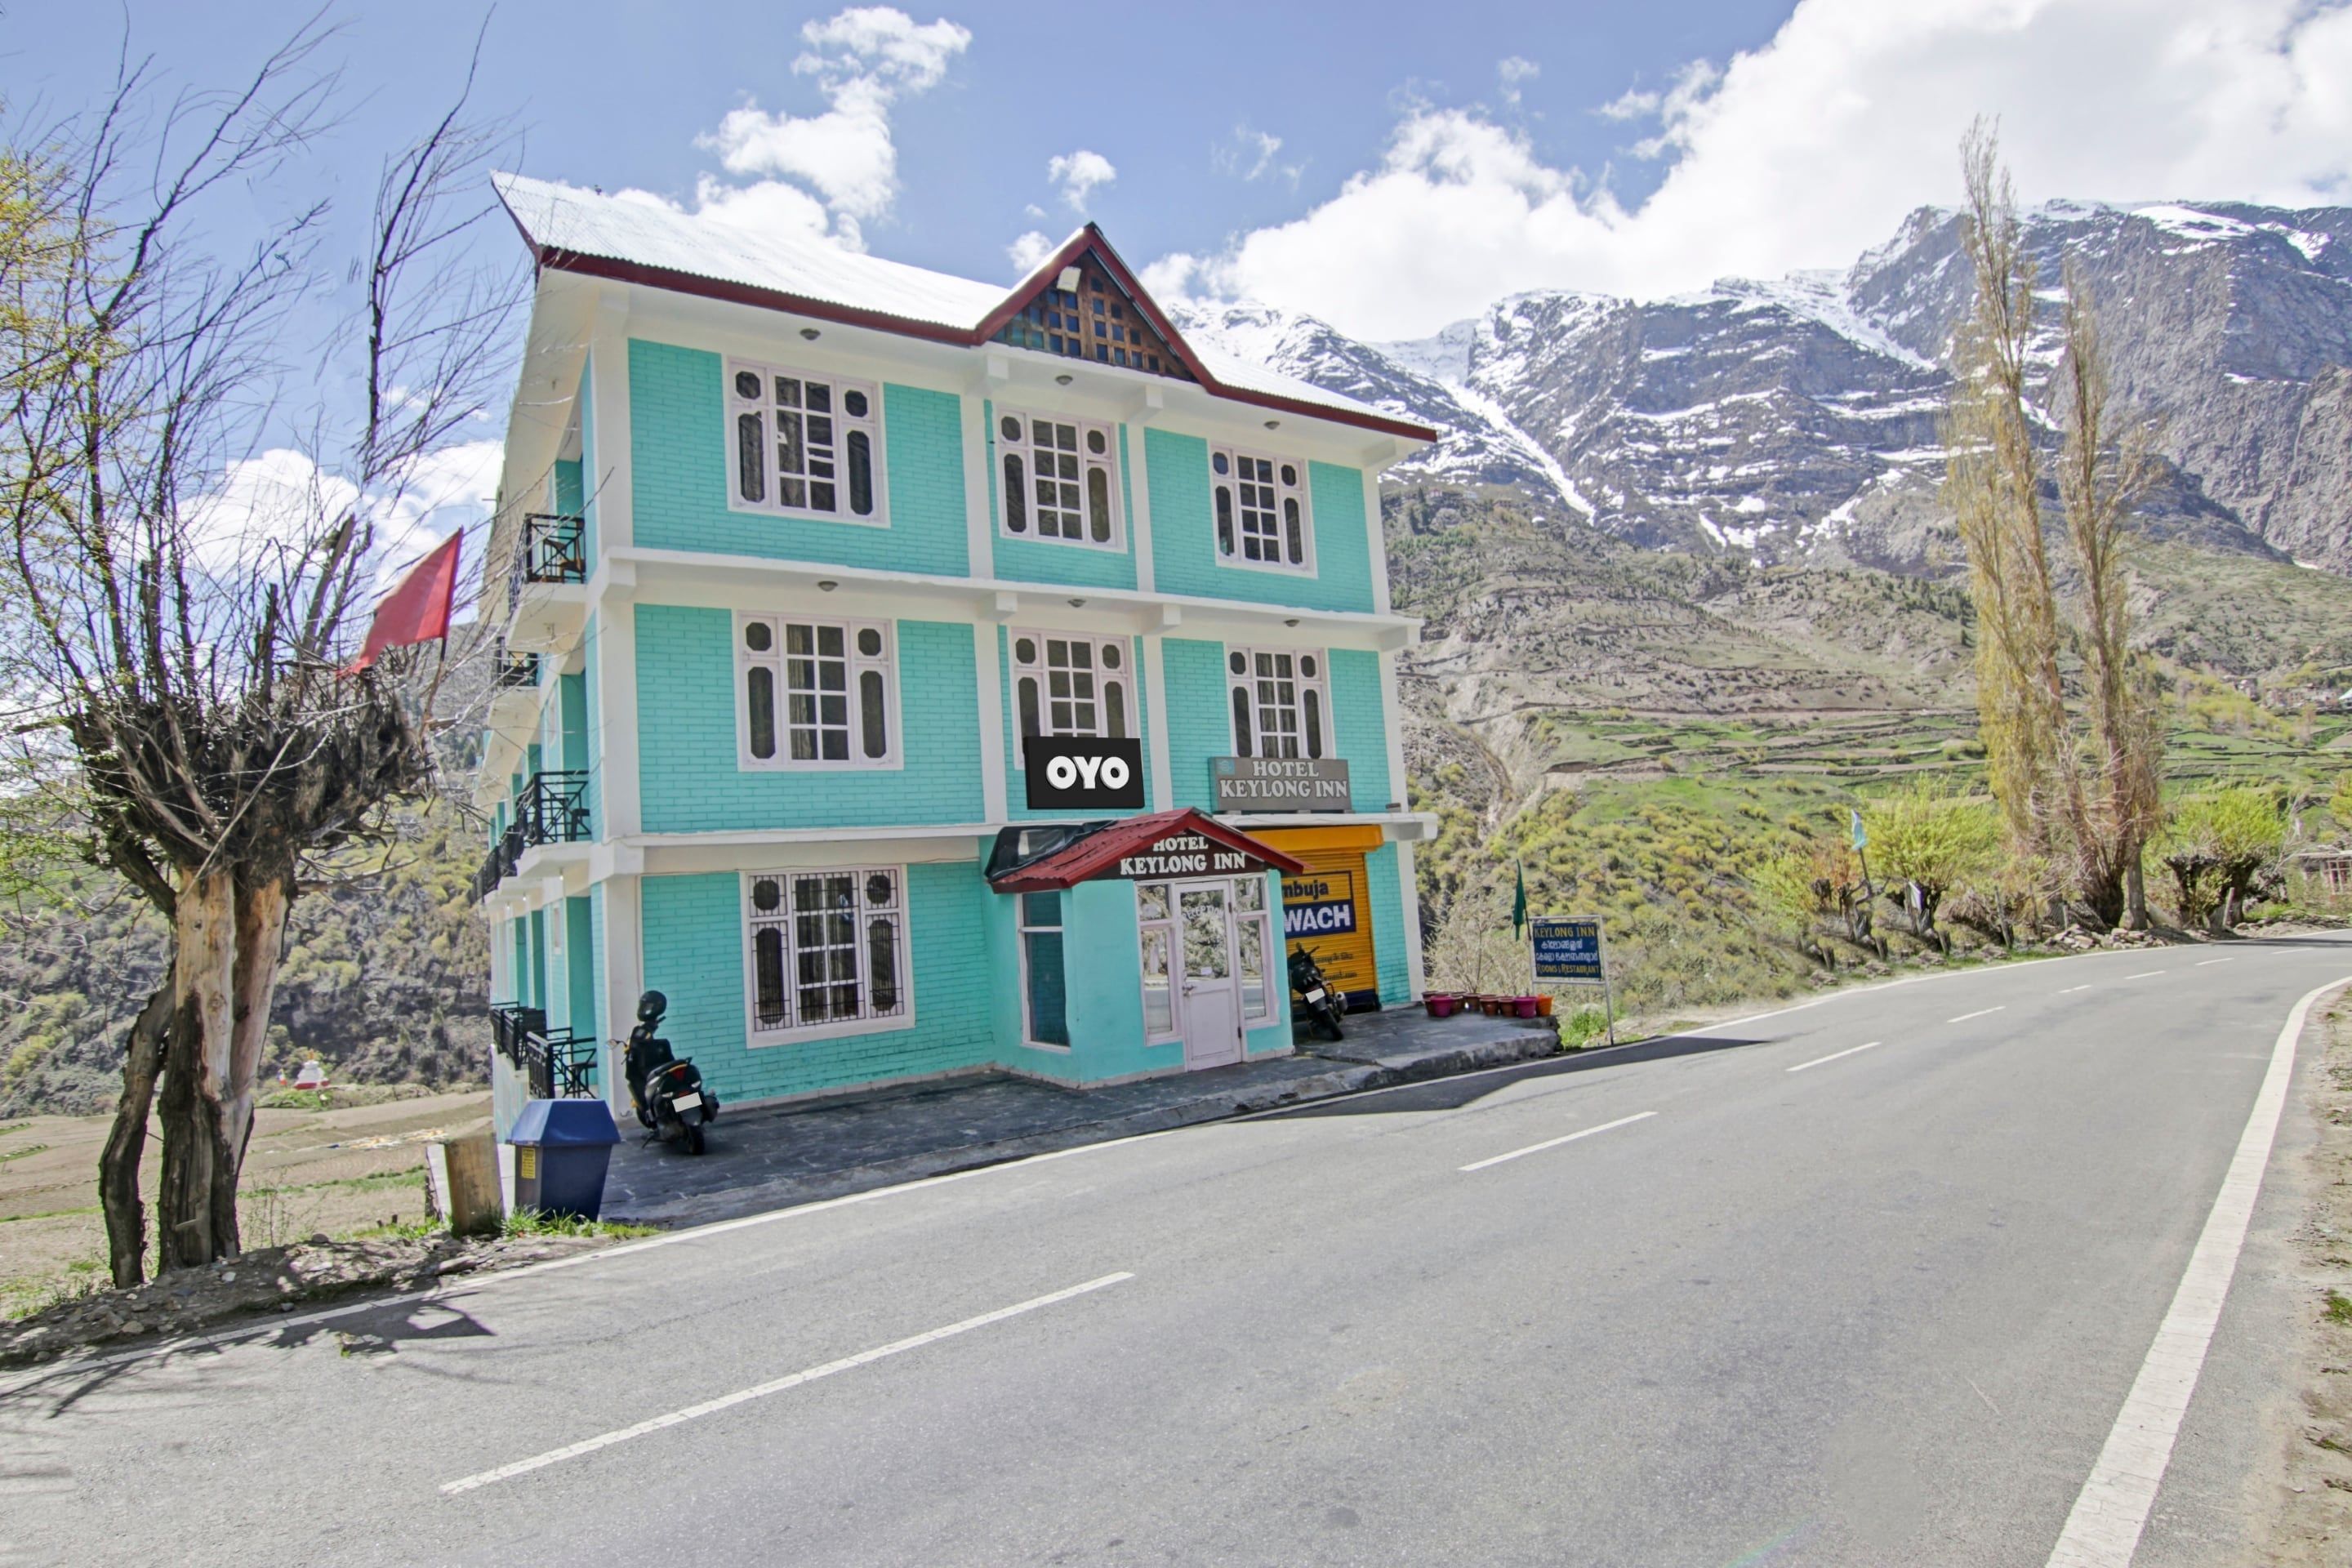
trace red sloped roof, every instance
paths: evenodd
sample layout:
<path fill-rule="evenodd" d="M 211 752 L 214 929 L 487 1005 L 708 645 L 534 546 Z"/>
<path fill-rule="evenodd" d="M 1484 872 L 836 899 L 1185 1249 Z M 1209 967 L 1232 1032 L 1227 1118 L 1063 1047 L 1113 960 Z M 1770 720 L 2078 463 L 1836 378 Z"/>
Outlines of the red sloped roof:
<path fill-rule="evenodd" d="M 1193 807 L 1137 816 L 1108 823 L 1044 858 L 991 879 L 994 890 L 1008 893 L 1067 889 L 1076 882 L 1095 879 L 1127 857 L 1176 834 L 1197 834 L 1230 849 L 1251 857 L 1288 875 L 1303 873 L 1306 866 L 1293 857 Z"/>

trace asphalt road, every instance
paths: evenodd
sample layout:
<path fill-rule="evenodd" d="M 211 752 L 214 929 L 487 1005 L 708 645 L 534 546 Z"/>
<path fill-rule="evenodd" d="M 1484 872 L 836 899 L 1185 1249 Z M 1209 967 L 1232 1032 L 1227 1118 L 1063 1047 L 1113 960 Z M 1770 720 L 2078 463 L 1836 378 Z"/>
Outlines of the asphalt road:
<path fill-rule="evenodd" d="M 210 1350 L 0 1382 L 0 1562 L 1496 1564 L 2044 1564 L 2173 1301 L 2295 998 L 2352 973 L 2352 942 L 2279 942 L 2025 963 L 1847 994 L 1695 1037 L 1131 1141 L 679 1236 Z M 2293 1222 L 2307 1121 L 2291 1097 L 2252 1236 L 2136 1561 L 2143 1564 L 2243 1562 L 2246 1505 L 2284 1438 L 2284 1325 L 2307 1308 L 2264 1262 Z"/>

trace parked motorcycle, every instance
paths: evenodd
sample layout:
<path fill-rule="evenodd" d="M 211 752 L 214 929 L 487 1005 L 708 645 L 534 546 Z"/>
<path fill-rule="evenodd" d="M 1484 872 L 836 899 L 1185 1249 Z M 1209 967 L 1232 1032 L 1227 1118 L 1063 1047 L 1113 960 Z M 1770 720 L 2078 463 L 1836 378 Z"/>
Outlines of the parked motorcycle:
<path fill-rule="evenodd" d="M 1344 1010 L 1344 1002 L 1327 982 L 1310 949 L 1303 945 L 1292 951 L 1288 960 L 1289 984 L 1300 1000 L 1300 1010 L 1304 1012 L 1318 1037 L 1328 1041 L 1339 1041 L 1345 1036 L 1339 1020 Z"/>
<path fill-rule="evenodd" d="M 667 1010 L 667 998 L 662 992 L 650 990 L 642 994 L 637 1007 L 638 1023 L 630 1034 L 625 1070 L 639 1122 L 653 1135 L 696 1156 L 705 1152 L 704 1124 L 716 1119 L 720 1104 L 717 1097 L 708 1091 L 691 1060 L 676 1058 L 667 1041 L 655 1036 Z"/>

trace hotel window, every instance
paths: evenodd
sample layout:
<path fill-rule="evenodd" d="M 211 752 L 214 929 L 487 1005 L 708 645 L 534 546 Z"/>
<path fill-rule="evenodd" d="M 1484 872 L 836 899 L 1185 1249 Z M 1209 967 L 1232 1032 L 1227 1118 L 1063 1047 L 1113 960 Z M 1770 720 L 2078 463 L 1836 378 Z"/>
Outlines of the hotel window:
<path fill-rule="evenodd" d="M 1274 995 L 1268 985 L 1268 956 L 1281 952 L 1272 941 L 1271 914 L 1266 907 L 1265 877 L 1245 875 L 1236 879 L 1234 910 L 1235 951 L 1234 968 L 1240 985 L 1244 1021 L 1263 1020 L 1272 1016 Z"/>
<path fill-rule="evenodd" d="M 1318 759 L 1332 754 L 1326 656 L 1318 650 L 1232 647 L 1226 653 L 1235 756 Z"/>
<path fill-rule="evenodd" d="M 819 621 L 782 616 L 741 615 L 737 617 L 739 765 L 747 769 L 837 769 L 886 768 L 898 766 L 894 641 L 889 623 Z"/>
<path fill-rule="evenodd" d="M 1118 494 L 1116 429 L 1105 424 L 1045 417 L 1007 411 L 999 413 L 997 422 L 999 506 L 1002 530 L 1010 537 L 1046 539 L 1113 549 L 1123 548 Z"/>
<path fill-rule="evenodd" d="M 1088 736 L 1124 739 L 1135 735 L 1130 647 L 1126 638 L 1016 630 L 1012 637 L 1014 696 L 1019 736 Z"/>
<path fill-rule="evenodd" d="M 827 376 L 822 377 L 742 362 L 730 362 L 726 366 L 730 508 L 802 516 L 880 523 L 879 395 L 871 384 Z"/>
<path fill-rule="evenodd" d="M 744 879 L 745 915 L 750 952 L 751 1032 L 756 1040 L 814 1033 L 854 1032 L 855 1026 L 908 1016 L 903 872 L 895 867 L 799 873 L 753 873 Z"/>
<path fill-rule="evenodd" d="M 1028 1044 L 1067 1048 L 1070 1043 L 1067 1021 L 1062 894 L 1056 890 L 1019 894 L 1024 1038 Z"/>
<path fill-rule="evenodd" d="M 1176 934 L 1170 888 L 1166 883 L 1138 883 L 1139 929 L 1141 960 L 1143 1011 L 1147 1042 L 1175 1038 L 1179 1035 L 1173 973 Z"/>
<path fill-rule="evenodd" d="M 1218 447 L 1211 452 L 1213 507 L 1217 551 L 1222 558 L 1237 563 L 1297 571 L 1312 571 L 1312 527 L 1304 482 L 1304 464 L 1295 459 L 1268 458 Z"/>

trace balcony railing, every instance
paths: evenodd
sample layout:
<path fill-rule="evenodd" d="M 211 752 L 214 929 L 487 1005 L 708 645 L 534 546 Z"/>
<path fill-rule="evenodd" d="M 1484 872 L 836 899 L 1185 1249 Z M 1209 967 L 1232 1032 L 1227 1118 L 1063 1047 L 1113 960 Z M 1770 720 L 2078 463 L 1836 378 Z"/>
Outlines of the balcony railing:
<path fill-rule="evenodd" d="M 525 1078 L 531 1099 L 597 1098 L 598 1056 L 594 1041 L 568 1029 L 550 1030 L 543 1010 L 513 1004 L 495 1004 L 489 1009 L 495 1048 Z"/>
<path fill-rule="evenodd" d="M 526 847 L 588 841 L 592 835 L 586 796 L 589 774 L 583 770 L 543 772 L 533 775 L 517 799 L 515 825 Z"/>
<path fill-rule="evenodd" d="M 593 826 L 586 802 L 588 773 L 583 770 L 542 772 L 533 776 L 515 800 L 515 819 L 486 856 L 473 880 L 474 901 L 479 902 L 519 868 L 523 853 L 530 848 L 551 844 L 589 842 Z"/>
<path fill-rule="evenodd" d="M 509 581 L 509 613 L 513 612 L 526 584 L 581 584 L 586 581 L 583 517 L 571 514 L 526 513 L 515 548 Z"/>
<path fill-rule="evenodd" d="M 500 689 L 532 689 L 538 686 L 540 679 L 540 657 L 537 653 L 502 651 L 499 656 L 495 676 L 495 685 Z"/>

